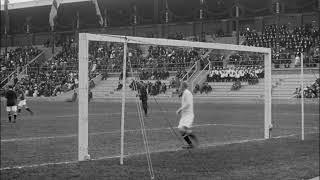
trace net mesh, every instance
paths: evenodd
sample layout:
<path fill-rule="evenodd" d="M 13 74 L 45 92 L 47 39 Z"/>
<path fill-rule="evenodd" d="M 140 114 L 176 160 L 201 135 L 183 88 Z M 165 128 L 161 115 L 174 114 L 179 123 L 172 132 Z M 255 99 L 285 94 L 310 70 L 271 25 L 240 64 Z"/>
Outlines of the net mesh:
<path fill-rule="evenodd" d="M 125 155 L 145 153 L 136 104 L 136 101 L 140 101 L 135 83 L 146 86 L 148 94 L 148 115 L 143 117 L 151 152 L 174 150 L 179 149 L 182 145 L 177 128 L 179 118 L 174 112 L 180 107 L 181 99 L 178 92 L 179 84 L 183 81 L 188 81 L 189 89 L 194 93 L 195 103 L 195 120 L 193 130 L 199 139 L 201 147 L 257 139 L 263 139 L 264 135 L 264 54 L 256 53 L 189 47 L 184 46 L 169 46 L 146 44 L 142 45 L 136 44 L 128 44 L 127 61 L 125 129 Z M 94 129 L 89 128 L 89 134 L 95 131 L 111 131 L 100 136 L 94 136 L 89 139 L 89 153 L 94 157 L 108 157 L 120 155 L 120 130 L 121 108 L 120 103 L 122 92 L 123 43 L 97 42 L 92 42 L 100 52 L 108 57 L 108 65 L 104 66 L 108 75 L 107 79 L 100 82 L 98 86 L 92 89 L 94 101 L 99 102 L 108 116 L 98 120 L 107 123 L 99 125 Z M 91 122 L 90 113 L 100 107 L 96 107 L 93 109 L 89 108 L 89 124 L 96 122 L 96 118 Z M 113 142 L 110 145 L 104 142 Z M 100 152 L 100 147 L 105 150 Z M 94 64 L 102 64 L 98 62 Z"/>

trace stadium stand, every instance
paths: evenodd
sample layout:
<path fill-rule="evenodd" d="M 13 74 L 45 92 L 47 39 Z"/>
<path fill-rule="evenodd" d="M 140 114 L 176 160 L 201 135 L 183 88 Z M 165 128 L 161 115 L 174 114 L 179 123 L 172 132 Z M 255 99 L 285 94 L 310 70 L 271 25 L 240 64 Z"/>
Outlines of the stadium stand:
<path fill-rule="evenodd" d="M 317 63 L 319 63 L 319 27 L 318 29 L 309 24 L 304 25 L 295 27 L 293 30 L 289 30 L 289 28 L 285 25 L 278 26 L 276 25 L 268 25 L 264 27 L 264 31 L 260 35 L 256 32 L 249 30 L 241 33 L 246 37 L 246 41 L 242 44 L 247 45 L 261 47 L 267 47 L 272 48 L 273 52 L 273 57 L 272 57 L 275 67 L 279 67 L 279 64 L 286 64 L 286 67 L 290 67 L 293 59 L 298 56 L 303 52 L 310 53 L 314 55 L 308 58 L 306 62 L 308 66 L 313 66 Z"/>
<path fill-rule="evenodd" d="M 176 87 L 179 81 L 184 80 L 193 81 L 196 76 L 203 76 L 200 72 L 210 60 L 209 70 L 204 73 L 209 83 L 217 83 L 213 89 L 226 81 L 231 83 L 228 89 L 243 91 L 243 82 L 254 85 L 263 80 L 263 76 L 248 72 L 249 69 L 263 69 L 263 59 L 260 55 L 232 52 L 227 53 L 213 51 L 205 49 L 152 46 L 129 45 L 129 68 L 133 68 L 135 75 L 142 80 L 166 80 L 169 87 Z M 85 29 L 93 33 L 97 32 L 90 23 L 77 25 L 77 29 L 72 29 L 72 33 L 62 31 L 69 28 L 57 25 L 55 33 L 44 33 L 35 28 L 31 29 L 33 33 L 27 32 L 27 37 L 20 36 L 21 31 L 11 31 L 11 35 L 17 33 L 16 37 L 12 36 L 9 45 L 13 46 L 25 43 L 40 44 L 48 48 L 54 44 L 59 50 L 44 62 L 35 62 L 28 67 L 27 76 L 23 76 L 20 82 L 28 92 L 29 96 L 33 96 L 34 92 L 39 96 L 55 96 L 73 89 L 77 87 L 78 79 L 77 75 L 78 65 L 77 38 L 76 34 L 79 29 Z M 267 16 L 261 14 L 262 23 L 252 23 L 250 17 L 245 21 L 240 22 L 241 26 L 240 40 L 243 45 L 272 48 L 272 56 L 273 66 L 278 69 L 289 69 L 298 67 L 297 61 L 300 54 L 304 53 L 304 63 L 306 68 L 314 68 L 319 67 L 320 60 L 319 39 L 319 25 L 313 20 L 314 16 L 302 13 L 304 21 L 300 23 L 286 24 L 281 21 L 284 17 L 280 17 L 279 23 L 273 25 L 274 21 L 269 21 Z M 134 29 L 124 26 L 126 20 L 120 15 L 114 16 L 108 33 L 128 35 L 127 34 L 151 37 L 165 37 L 169 39 L 197 41 L 201 40 L 226 43 L 235 43 L 234 28 L 226 28 L 229 20 L 219 22 L 219 26 L 213 26 L 216 22 L 208 21 L 208 25 L 200 28 L 202 32 L 197 32 L 197 25 L 192 26 L 179 24 L 176 18 L 171 14 L 168 20 L 170 25 L 176 25 L 173 29 L 165 31 L 166 26 L 152 30 L 152 33 L 142 26 L 145 22 L 139 19 Z M 102 84 L 106 81 L 111 81 L 110 73 L 114 76 L 121 75 L 123 52 L 123 46 L 115 43 L 90 42 L 89 57 L 90 80 L 102 75 Z M 18 48 L 9 51 L 7 55 L 1 54 L 1 81 L 7 78 L 14 68 L 19 70 L 30 60 L 40 53 L 36 48 Z M 87 3 L 78 2 L 75 6 L 85 7 L 87 11 L 96 10 L 89 8 Z M 225 74 L 220 72 L 230 71 L 230 65 L 235 72 Z M 205 83 L 199 80 L 199 92 Z M 239 71 L 246 71 L 244 75 L 237 78 Z M 81 20 L 89 22 L 94 20 L 89 18 Z M 171 75 L 176 76 L 173 81 L 169 80 Z M 117 23 L 122 23 L 121 28 L 116 27 Z M 73 8 L 68 5 L 64 8 Z M 2 87 L 7 81 L 1 83 Z M 101 33 L 107 33 L 105 29 Z M 260 18 L 255 20 L 259 22 Z"/>
<path fill-rule="evenodd" d="M 31 60 L 41 53 L 42 52 L 38 49 L 30 46 L 31 47 L 20 47 L 14 48 L 8 51 L 6 55 L 3 51 L 3 53 L 0 57 L 1 69 L 0 82 L 1 80 L 1 87 L 5 85 L 10 80 L 8 76 L 14 72 L 15 76 L 20 73 Z"/>
<path fill-rule="evenodd" d="M 308 85 L 304 88 L 303 93 L 304 97 L 307 98 L 319 98 L 320 96 L 320 78 L 317 78 L 315 82 L 310 85 Z M 301 87 L 297 87 L 293 94 L 293 96 L 297 98 L 301 98 L 302 96 Z"/>

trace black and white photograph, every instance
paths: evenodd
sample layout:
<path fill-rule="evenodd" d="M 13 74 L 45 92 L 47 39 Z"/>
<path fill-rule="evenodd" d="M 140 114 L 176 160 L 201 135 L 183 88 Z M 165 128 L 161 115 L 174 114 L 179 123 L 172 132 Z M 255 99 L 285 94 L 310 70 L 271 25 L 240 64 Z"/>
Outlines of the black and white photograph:
<path fill-rule="evenodd" d="M 1 0 L 0 101 L 0 180 L 319 180 L 320 174 L 319 144 L 320 98 L 320 0 Z"/>

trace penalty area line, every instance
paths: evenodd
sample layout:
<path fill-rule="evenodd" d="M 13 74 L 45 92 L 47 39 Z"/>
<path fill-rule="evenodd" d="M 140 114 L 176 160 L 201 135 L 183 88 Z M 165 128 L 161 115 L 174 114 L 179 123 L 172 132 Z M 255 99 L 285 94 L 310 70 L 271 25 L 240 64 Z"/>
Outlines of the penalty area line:
<path fill-rule="evenodd" d="M 23 165 L 17 166 L 12 166 L 1 168 L 0 167 L 0 171 L 8 170 L 21 169 L 31 168 L 48 166 L 52 165 L 56 165 L 71 164 L 79 163 L 81 161 L 77 161 L 76 160 L 72 161 L 54 162 L 43 163 L 39 164 Z M 223 143 L 208 143 L 204 145 L 199 147 L 201 149 L 212 147 L 222 146 L 226 145 L 237 144 L 252 142 L 264 141 L 269 139 L 260 138 L 256 138 L 258 139 L 250 139 L 240 140 L 230 141 Z M 117 155 L 115 156 L 107 156 L 96 158 L 94 158 L 87 161 L 94 161 L 110 159 L 119 158 L 121 156 Z M 183 151 L 181 150 L 183 149 L 163 149 L 161 150 L 151 151 L 151 153 L 171 152 Z M 302 134 L 288 134 L 290 135 L 285 135 L 273 137 L 270 139 L 278 139 L 292 137 L 296 136 L 300 136 Z M 125 155 L 123 156 L 126 157 L 132 157 L 146 154 L 146 152 L 142 152 L 138 153 L 133 153 Z M 309 132 L 311 133 L 306 133 L 306 135 L 320 133 L 318 132 Z"/>

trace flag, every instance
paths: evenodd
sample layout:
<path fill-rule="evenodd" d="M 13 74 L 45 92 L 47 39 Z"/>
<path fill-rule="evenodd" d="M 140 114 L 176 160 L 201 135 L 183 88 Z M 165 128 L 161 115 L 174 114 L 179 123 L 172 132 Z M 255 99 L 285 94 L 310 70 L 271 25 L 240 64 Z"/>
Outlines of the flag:
<path fill-rule="evenodd" d="M 58 9 L 60 5 L 61 1 L 62 0 L 53 0 L 53 1 L 51 9 L 49 16 L 49 22 L 51 27 L 54 27 L 54 21 L 57 16 Z"/>
<path fill-rule="evenodd" d="M 96 12 L 97 17 L 98 16 L 99 19 L 99 23 L 102 27 L 104 22 L 104 21 L 102 16 L 100 10 L 97 0 L 92 0 L 92 1 L 95 6 Z"/>
<path fill-rule="evenodd" d="M 108 20 L 107 13 L 107 9 L 104 9 L 104 27 L 107 27 L 109 23 Z"/>
<path fill-rule="evenodd" d="M 30 26 L 31 22 L 30 24 L 32 17 L 33 16 L 28 16 L 26 19 L 26 32 L 29 33 L 30 31 Z"/>
<path fill-rule="evenodd" d="M 137 8 L 135 4 L 133 6 L 133 24 L 136 25 L 137 23 Z"/>
<path fill-rule="evenodd" d="M 165 22 L 168 23 L 169 21 L 169 9 L 167 0 L 165 2 Z"/>
<path fill-rule="evenodd" d="M 4 4 L 5 18 L 5 27 L 4 32 L 5 30 L 5 35 L 7 35 L 9 31 L 9 18 L 8 7 L 9 1 L 7 0 L 5 0 Z"/>
<path fill-rule="evenodd" d="M 76 29 L 79 30 L 80 24 L 80 20 L 79 11 L 77 11 L 77 16 L 76 25 Z"/>
<path fill-rule="evenodd" d="M 165 10 L 169 10 L 168 3 L 168 1 L 166 0 L 165 3 Z"/>

